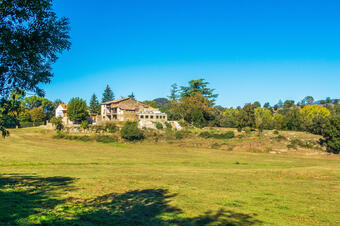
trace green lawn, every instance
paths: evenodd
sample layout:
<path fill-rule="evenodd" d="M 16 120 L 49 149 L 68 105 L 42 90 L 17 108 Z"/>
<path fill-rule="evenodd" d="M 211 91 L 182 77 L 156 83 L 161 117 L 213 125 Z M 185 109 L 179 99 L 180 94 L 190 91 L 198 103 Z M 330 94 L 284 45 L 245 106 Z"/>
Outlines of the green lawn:
<path fill-rule="evenodd" d="M 51 131 L 36 128 L 12 130 L 10 137 L 0 141 L 0 225 L 60 224 L 75 225 L 97 225 L 101 224 L 122 225 L 248 225 L 256 224 L 275 225 L 340 225 L 340 160 L 339 156 L 318 154 L 312 155 L 259 153 L 183 147 L 167 144 L 109 144 L 53 139 Z"/>

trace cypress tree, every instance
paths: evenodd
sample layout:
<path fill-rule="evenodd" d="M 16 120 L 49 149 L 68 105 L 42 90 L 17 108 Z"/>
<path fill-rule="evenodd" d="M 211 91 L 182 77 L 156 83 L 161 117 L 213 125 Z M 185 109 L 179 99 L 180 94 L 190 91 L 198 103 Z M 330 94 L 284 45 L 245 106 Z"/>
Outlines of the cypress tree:
<path fill-rule="evenodd" d="M 102 99 L 102 102 L 106 102 L 114 100 L 115 96 L 114 98 L 114 94 L 113 92 L 109 86 L 108 84 L 106 88 L 104 91 Z"/>

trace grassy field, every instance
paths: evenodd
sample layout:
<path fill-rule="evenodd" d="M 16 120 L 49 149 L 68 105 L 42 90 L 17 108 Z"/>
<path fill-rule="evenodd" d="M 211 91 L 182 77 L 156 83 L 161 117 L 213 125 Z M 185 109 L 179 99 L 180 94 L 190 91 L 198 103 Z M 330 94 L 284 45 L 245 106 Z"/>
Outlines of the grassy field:
<path fill-rule="evenodd" d="M 241 142 L 239 138 L 234 138 L 228 141 L 210 141 L 215 149 L 208 145 L 204 147 L 202 139 L 185 139 L 180 141 L 152 143 L 148 142 L 133 144 L 107 144 L 59 139 L 52 139 L 53 132 L 39 128 L 12 130 L 10 137 L 0 141 L 0 225 L 60 224 L 75 225 L 96 225 L 100 224 L 123 225 L 280 225 L 340 225 L 340 157 L 333 155 L 326 155 L 321 151 L 287 151 L 286 144 L 271 142 L 269 150 L 249 152 L 253 150 L 260 150 L 267 138 L 249 138 L 246 145 L 236 146 Z M 291 136 L 310 136 L 296 133 Z M 285 136 L 290 136 L 289 132 L 285 132 Z M 229 144 L 234 148 L 226 148 Z M 200 140 L 203 145 L 197 145 Z"/>

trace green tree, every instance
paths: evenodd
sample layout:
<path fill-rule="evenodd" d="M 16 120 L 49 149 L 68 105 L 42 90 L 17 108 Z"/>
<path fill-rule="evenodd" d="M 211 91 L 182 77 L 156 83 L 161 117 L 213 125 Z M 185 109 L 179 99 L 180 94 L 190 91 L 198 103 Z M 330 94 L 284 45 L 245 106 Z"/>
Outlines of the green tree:
<path fill-rule="evenodd" d="M 284 129 L 284 116 L 281 114 L 277 113 L 276 115 L 275 113 L 273 119 L 274 127 L 276 130 L 280 130 Z"/>
<path fill-rule="evenodd" d="M 55 110 L 60 104 L 64 104 L 64 102 L 60 99 L 56 99 L 53 103 L 54 112 Z"/>
<path fill-rule="evenodd" d="M 301 117 L 301 121 L 302 125 L 301 124 L 302 129 L 306 130 L 308 127 L 312 126 L 314 117 L 315 118 L 324 118 L 328 117 L 331 113 L 326 107 L 318 105 L 307 105 L 300 110 Z M 315 121 L 314 122 L 315 124 Z"/>
<path fill-rule="evenodd" d="M 237 116 L 239 112 L 239 110 L 237 109 L 231 108 L 229 108 L 225 110 L 224 115 L 224 119 L 223 126 L 229 128 L 235 128 L 237 125 Z"/>
<path fill-rule="evenodd" d="M 260 108 L 261 107 L 261 103 L 259 101 L 255 101 L 254 104 L 257 108 Z"/>
<path fill-rule="evenodd" d="M 181 89 L 181 97 L 187 97 L 196 94 L 201 94 L 206 98 L 208 98 L 211 102 L 213 104 L 218 96 L 218 94 L 214 94 L 215 89 L 208 88 L 208 86 L 209 82 L 206 82 L 205 79 L 196 79 L 198 80 L 193 80 L 189 81 L 189 86 L 182 86 Z"/>
<path fill-rule="evenodd" d="M 133 92 L 128 96 L 128 97 L 134 100 L 135 100 L 135 96 Z"/>
<path fill-rule="evenodd" d="M 87 120 L 88 120 L 89 116 L 87 109 L 86 101 L 78 97 L 74 98 L 72 98 L 68 104 L 67 113 L 69 119 L 76 122 L 81 122 Z"/>
<path fill-rule="evenodd" d="M 34 126 L 37 122 L 43 122 L 45 120 L 46 116 L 46 115 L 42 107 L 39 107 L 29 110 L 30 117 L 33 123 Z"/>
<path fill-rule="evenodd" d="M 51 119 L 51 123 L 56 127 L 54 128 L 58 131 L 61 131 L 64 127 L 63 120 L 62 122 L 62 117 L 52 117 Z"/>
<path fill-rule="evenodd" d="M 241 128 L 248 127 L 255 128 L 255 116 L 254 112 L 257 107 L 256 105 L 252 104 L 246 104 L 239 112 L 237 115 L 237 127 Z"/>
<path fill-rule="evenodd" d="M 114 93 L 113 92 L 109 86 L 110 85 L 107 85 L 104 91 L 102 99 L 102 103 L 111 101 L 115 99 Z"/>
<path fill-rule="evenodd" d="M 136 122 L 132 122 L 128 121 L 129 122 L 126 122 L 124 126 L 121 130 L 120 132 L 122 137 L 123 138 L 127 140 L 132 141 L 140 140 L 144 139 L 144 135 L 143 131 L 139 129 L 137 124 Z"/>
<path fill-rule="evenodd" d="M 340 153 L 340 115 L 335 115 L 331 117 L 330 118 L 328 121 L 324 131 L 323 132 L 323 138 L 322 143 L 326 144 L 327 149 L 328 151 L 333 153 L 338 154 Z"/>
<path fill-rule="evenodd" d="M 175 83 L 171 85 L 170 96 L 167 97 L 172 101 L 174 101 L 178 99 L 180 95 L 179 94 L 179 89 L 177 84 Z"/>
<path fill-rule="evenodd" d="M 33 91 L 43 96 L 43 91 L 39 86 L 40 83 L 48 83 L 53 75 L 51 71 L 51 65 L 58 59 L 57 54 L 59 54 L 64 50 L 70 48 L 69 35 L 69 24 L 67 18 L 58 18 L 52 10 L 51 0 L 33 0 L 27 1 L 14 0 L 10 1 L 0 1 L 0 11 L 1 13 L 0 26 L 0 104 L 5 104 L 0 107 L 0 130 L 4 136 L 10 134 L 5 130 L 2 117 L 6 117 L 9 110 L 5 100 L 13 90 L 21 89 L 27 91 Z"/>
<path fill-rule="evenodd" d="M 273 117 L 271 111 L 265 108 L 261 108 L 259 107 L 254 110 L 255 119 L 255 123 L 256 127 L 259 131 L 259 133 L 263 133 L 261 132 L 265 129 L 272 129 L 273 125 Z"/>
<path fill-rule="evenodd" d="M 271 107 L 269 102 L 266 102 L 263 107 L 267 109 L 270 109 Z"/>
<path fill-rule="evenodd" d="M 283 105 L 284 108 L 289 108 L 294 107 L 294 105 L 295 101 L 293 100 L 286 100 Z"/>
<path fill-rule="evenodd" d="M 100 108 L 100 104 L 96 95 L 94 93 L 91 97 L 89 105 L 89 109 L 91 113 L 95 113 L 100 114 L 101 109 Z"/>
<path fill-rule="evenodd" d="M 288 109 L 288 110 L 284 115 L 283 123 L 284 127 L 284 129 L 296 131 L 300 130 L 301 126 L 301 115 L 299 110 L 297 109 Z"/>
<path fill-rule="evenodd" d="M 142 102 L 152 107 L 153 108 L 157 108 L 157 106 L 155 102 L 153 101 L 146 101 Z"/>
<path fill-rule="evenodd" d="M 190 96 L 182 97 L 184 98 L 179 99 L 179 101 L 172 101 L 171 104 L 171 109 L 170 111 L 172 115 L 180 116 L 177 118 L 179 119 L 183 119 L 187 122 L 193 125 L 200 127 L 206 126 L 208 123 L 209 119 L 213 118 L 213 108 L 210 100 L 202 95 L 201 93 L 197 93 Z"/>
<path fill-rule="evenodd" d="M 314 98 L 311 96 L 307 96 L 301 101 L 302 105 L 312 105 L 314 102 Z"/>
<path fill-rule="evenodd" d="M 39 108 L 37 107 L 42 107 L 43 110 L 46 116 L 45 120 L 46 119 L 47 120 L 53 117 L 55 110 L 53 103 L 53 102 L 43 97 L 33 96 L 29 97 L 24 98 L 21 104 L 23 108 L 32 109 Z"/>

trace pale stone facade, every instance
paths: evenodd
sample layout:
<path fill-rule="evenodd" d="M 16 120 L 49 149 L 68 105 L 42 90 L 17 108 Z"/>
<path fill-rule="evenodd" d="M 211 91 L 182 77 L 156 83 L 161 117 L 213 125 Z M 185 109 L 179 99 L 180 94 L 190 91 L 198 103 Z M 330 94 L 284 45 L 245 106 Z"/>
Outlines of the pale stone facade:
<path fill-rule="evenodd" d="M 167 121 L 167 114 L 160 112 L 158 108 L 153 108 L 146 104 L 138 101 L 131 98 L 122 98 L 114 101 L 106 102 L 101 104 L 101 117 L 102 121 Z"/>

